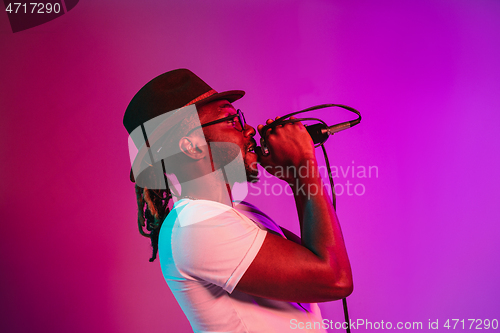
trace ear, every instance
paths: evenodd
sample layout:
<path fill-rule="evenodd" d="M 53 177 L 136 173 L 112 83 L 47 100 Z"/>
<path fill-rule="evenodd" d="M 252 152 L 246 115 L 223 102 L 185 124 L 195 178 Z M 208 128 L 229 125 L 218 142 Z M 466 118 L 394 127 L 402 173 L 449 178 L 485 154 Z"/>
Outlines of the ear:
<path fill-rule="evenodd" d="M 182 137 L 179 142 L 179 147 L 181 151 L 187 156 L 195 160 L 199 160 L 205 157 L 205 149 L 201 149 L 206 145 L 205 141 L 198 137 L 194 136 L 188 137 Z"/>

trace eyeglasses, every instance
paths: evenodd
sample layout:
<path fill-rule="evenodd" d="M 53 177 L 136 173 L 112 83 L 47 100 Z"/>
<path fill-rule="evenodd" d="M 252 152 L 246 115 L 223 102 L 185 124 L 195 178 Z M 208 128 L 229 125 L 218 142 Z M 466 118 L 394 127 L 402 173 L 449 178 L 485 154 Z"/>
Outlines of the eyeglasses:
<path fill-rule="evenodd" d="M 199 127 L 205 127 L 219 123 L 220 123 L 231 120 L 233 121 L 233 125 L 238 131 L 242 132 L 244 129 L 246 125 L 246 123 L 243 112 L 239 109 L 238 109 L 236 114 L 233 114 L 223 118 L 203 124 Z M 235 118 L 238 118 L 236 122 Z"/>

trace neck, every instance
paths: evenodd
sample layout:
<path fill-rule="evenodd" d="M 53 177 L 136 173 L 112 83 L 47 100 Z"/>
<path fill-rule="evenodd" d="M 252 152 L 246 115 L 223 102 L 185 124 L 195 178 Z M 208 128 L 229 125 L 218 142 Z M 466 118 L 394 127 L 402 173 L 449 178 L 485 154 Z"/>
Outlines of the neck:
<path fill-rule="evenodd" d="M 205 200 L 215 201 L 232 207 L 232 195 L 229 184 L 227 184 L 221 170 L 216 171 L 193 180 L 181 184 L 182 191 L 181 194 L 182 197 L 188 197 Z"/>

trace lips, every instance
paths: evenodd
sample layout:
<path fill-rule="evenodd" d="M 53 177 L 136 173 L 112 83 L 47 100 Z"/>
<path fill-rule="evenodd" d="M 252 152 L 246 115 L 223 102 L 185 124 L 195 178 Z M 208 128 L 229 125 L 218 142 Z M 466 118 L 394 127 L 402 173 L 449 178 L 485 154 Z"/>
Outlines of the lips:
<path fill-rule="evenodd" d="M 256 144 L 255 140 L 252 140 L 248 145 L 246 151 L 246 152 L 255 153 L 255 150 L 254 152 L 256 145 Z"/>

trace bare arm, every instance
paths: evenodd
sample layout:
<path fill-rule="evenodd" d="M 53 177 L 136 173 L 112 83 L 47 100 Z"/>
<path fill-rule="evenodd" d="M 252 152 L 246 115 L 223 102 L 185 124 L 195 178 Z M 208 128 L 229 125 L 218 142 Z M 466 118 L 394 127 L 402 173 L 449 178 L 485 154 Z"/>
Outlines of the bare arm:
<path fill-rule="evenodd" d="M 283 227 L 280 227 L 280 228 L 287 239 L 301 245 L 301 240 L 299 236 Z"/>
<path fill-rule="evenodd" d="M 282 180 L 286 180 L 293 190 L 301 228 L 301 244 L 268 233 L 259 252 L 237 285 L 235 289 L 251 294 L 263 297 L 287 301 L 302 302 L 318 302 L 335 300 L 348 296 L 352 291 L 352 274 L 339 223 L 329 197 L 326 192 L 319 174 L 312 141 L 303 125 L 298 123 L 278 127 L 267 134 L 266 139 L 271 152 L 269 157 L 260 156 L 260 162 L 269 171 L 276 174 L 280 166 L 291 166 L 297 170 L 302 170 L 301 176 L 294 177 L 285 175 Z"/>

